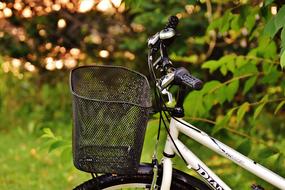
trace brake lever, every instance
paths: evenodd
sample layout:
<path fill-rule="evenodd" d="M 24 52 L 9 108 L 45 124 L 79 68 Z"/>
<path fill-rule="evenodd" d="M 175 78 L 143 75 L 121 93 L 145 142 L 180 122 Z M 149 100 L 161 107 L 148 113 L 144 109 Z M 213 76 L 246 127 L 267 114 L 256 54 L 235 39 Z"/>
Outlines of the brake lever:
<path fill-rule="evenodd" d="M 170 73 L 169 73 L 161 78 L 159 83 L 158 86 L 158 87 L 161 91 L 165 89 L 171 84 L 174 79 L 174 73 L 172 72 Z"/>
<path fill-rule="evenodd" d="M 173 97 L 171 93 L 166 89 L 166 88 L 162 90 L 161 93 L 168 96 L 168 102 L 166 103 L 171 104 L 173 101 Z"/>

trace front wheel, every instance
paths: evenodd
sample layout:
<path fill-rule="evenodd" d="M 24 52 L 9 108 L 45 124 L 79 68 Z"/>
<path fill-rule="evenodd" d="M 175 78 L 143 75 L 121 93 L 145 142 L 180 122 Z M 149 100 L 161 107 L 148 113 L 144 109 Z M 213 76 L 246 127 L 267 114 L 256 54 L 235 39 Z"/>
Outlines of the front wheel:
<path fill-rule="evenodd" d="M 145 165 L 140 165 L 138 172 L 136 174 L 128 175 L 116 175 L 108 174 L 100 176 L 96 179 L 92 179 L 85 182 L 74 189 L 75 190 L 97 190 L 102 189 L 107 190 L 130 189 L 149 189 L 152 181 L 153 174 L 151 165 L 143 164 Z M 171 190 L 211 190 L 205 183 L 198 179 L 185 173 L 175 169 L 173 169 L 172 181 L 171 186 Z M 159 166 L 157 184 L 160 190 L 160 186 L 162 179 L 162 170 Z"/>

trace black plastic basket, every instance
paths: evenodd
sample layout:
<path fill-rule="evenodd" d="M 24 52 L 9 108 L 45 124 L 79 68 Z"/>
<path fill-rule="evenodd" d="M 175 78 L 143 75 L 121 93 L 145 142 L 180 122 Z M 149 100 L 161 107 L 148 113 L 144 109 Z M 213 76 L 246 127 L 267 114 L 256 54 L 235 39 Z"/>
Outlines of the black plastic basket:
<path fill-rule="evenodd" d="M 73 155 L 74 165 L 79 169 L 87 172 L 102 173 L 116 173 L 123 174 L 136 172 L 139 164 L 149 112 L 151 105 L 150 87 L 146 77 L 141 74 L 122 67 L 112 66 L 82 66 L 71 71 L 70 84 L 73 97 L 73 117 L 74 121 L 73 132 Z"/>

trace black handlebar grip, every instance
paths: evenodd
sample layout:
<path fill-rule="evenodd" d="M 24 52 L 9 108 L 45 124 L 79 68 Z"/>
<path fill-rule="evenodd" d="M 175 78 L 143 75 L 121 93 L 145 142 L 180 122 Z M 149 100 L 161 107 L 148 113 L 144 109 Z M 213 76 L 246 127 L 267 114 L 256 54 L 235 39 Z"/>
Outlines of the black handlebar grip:
<path fill-rule="evenodd" d="M 185 85 L 195 90 L 200 90 L 202 88 L 203 84 L 203 82 L 199 79 L 193 76 L 183 67 L 181 67 L 176 70 L 174 74 L 174 80 L 176 84 L 180 84 Z"/>
<path fill-rule="evenodd" d="M 165 25 L 165 30 L 167 28 L 171 28 L 175 29 L 179 22 L 179 19 L 175 16 L 170 16 L 168 20 L 168 22 L 166 26 Z"/>

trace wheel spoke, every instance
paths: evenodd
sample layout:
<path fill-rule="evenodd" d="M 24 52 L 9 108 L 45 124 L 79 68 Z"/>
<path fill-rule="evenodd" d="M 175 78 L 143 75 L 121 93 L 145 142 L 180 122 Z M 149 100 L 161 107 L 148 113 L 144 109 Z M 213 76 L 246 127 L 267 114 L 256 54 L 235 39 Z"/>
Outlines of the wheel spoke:
<path fill-rule="evenodd" d="M 115 185 L 111 187 L 106 188 L 103 190 L 120 190 L 118 189 L 125 190 L 136 190 L 136 189 L 140 190 L 141 189 L 148 190 L 150 189 L 146 187 L 150 185 L 149 184 L 139 183 L 128 183 L 130 184 L 125 184 Z"/>

